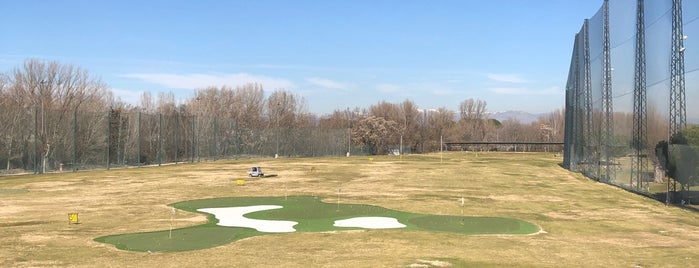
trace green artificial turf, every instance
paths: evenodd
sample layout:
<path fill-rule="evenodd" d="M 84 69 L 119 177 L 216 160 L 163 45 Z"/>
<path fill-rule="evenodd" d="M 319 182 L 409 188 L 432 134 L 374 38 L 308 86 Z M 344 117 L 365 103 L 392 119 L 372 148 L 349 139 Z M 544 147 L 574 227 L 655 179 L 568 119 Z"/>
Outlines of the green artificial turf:
<path fill-rule="evenodd" d="M 294 228 L 298 232 L 315 232 L 362 229 L 332 226 L 336 220 L 358 217 L 393 217 L 406 226 L 403 230 L 446 232 L 469 235 L 486 234 L 531 234 L 540 231 L 537 226 L 528 222 L 511 218 L 418 214 L 393 210 L 371 205 L 326 203 L 313 196 L 292 196 L 290 197 L 237 197 L 195 200 L 181 202 L 170 205 L 176 208 L 192 212 L 202 208 L 236 207 L 258 205 L 280 205 L 282 209 L 265 210 L 246 214 L 247 218 L 267 220 L 282 220 L 299 222 Z M 244 238 L 268 234 L 251 228 L 216 226 L 217 221 L 213 215 L 207 214 L 208 223 L 185 228 L 152 232 L 114 235 L 95 238 L 96 241 L 115 245 L 119 249 L 134 251 L 169 252 L 196 250 L 214 247 L 230 243 Z"/>

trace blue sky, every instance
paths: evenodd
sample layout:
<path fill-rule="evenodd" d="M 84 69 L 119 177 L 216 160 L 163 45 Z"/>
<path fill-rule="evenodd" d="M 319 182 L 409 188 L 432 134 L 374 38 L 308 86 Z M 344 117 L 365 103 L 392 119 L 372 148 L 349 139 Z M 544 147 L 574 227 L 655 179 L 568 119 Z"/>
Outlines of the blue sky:
<path fill-rule="evenodd" d="M 261 83 L 268 94 L 281 87 L 304 97 L 309 111 L 319 114 L 356 107 L 365 108 L 382 100 L 397 103 L 409 98 L 423 109 L 443 107 L 456 111 L 461 101 L 471 98 L 485 100 L 489 111 L 519 110 L 535 113 L 549 112 L 564 107 L 564 92 L 574 38 L 585 18 L 592 16 L 602 4 L 602 0 L 553 0 L 367 1 L 363 0 L 293 1 L 260 0 L 232 1 L 77 1 L 67 0 L 45 1 L 22 1 L 0 0 L 0 72 L 10 72 L 28 58 L 51 60 L 78 66 L 101 78 L 125 102 L 136 104 L 142 91 L 150 91 L 153 95 L 171 91 L 180 99 L 191 98 L 196 90 L 209 86 L 234 86 L 252 82 Z"/>

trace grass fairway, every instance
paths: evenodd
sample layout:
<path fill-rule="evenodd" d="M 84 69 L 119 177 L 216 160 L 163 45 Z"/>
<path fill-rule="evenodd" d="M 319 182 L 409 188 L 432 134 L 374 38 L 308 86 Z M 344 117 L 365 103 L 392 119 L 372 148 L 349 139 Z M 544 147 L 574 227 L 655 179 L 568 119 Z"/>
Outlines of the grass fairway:
<path fill-rule="evenodd" d="M 7 177 L 0 178 L 0 267 L 33 267 L 56 266 L 85 267 L 123 266 L 190 267 L 194 266 L 227 267 L 403 267 L 414 265 L 434 267 L 447 263 L 457 266 L 591 267 L 691 267 L 699 264 L 699 214 L 665 205 L 607 185 L 594 182 L 558 167 L 562 159 L 546 153 L 477 153 L 454 152 L 445 154 L 409 155 L 401 158 L 387 156 L 338 158 L 266 159 L 210 162 L 117 170 Z M 174 214 L 168 205 L 190 200 L 225 199 L 235 197 L 274 197 L 313 196 L 332 206 L 337 202 L 339 188 L 341 204 L 369 205 L 408 214 L 445 216 L 443 224 L 451 226 L 463 216 L 520 219 L 537 225 L 545 232 L 533 235 L 467 235 L 446 231 L 438 232 L 422 230 L 418 219 L 410 224 L 417 229 L 356 230 L 319 232 L 313 231 L 258 235 L 248 228 L 215 227 L 204 214 L 188 211 L 183 207 Z M 95 238 L 118 234 L 158 233 L 173 227 L 173 240 L 179 237 L 175 230 L 202 232 L 202 243 L 217 243 L 221 246 L 179 252 L 144 252 L 120 250 L 113 245 L 97 242 Z M 279 176 L 270 178 L 248 179 L 245 172 L 253 164 Z M 68 215 L 71 211 L 79 213 L 80 224 L 68 225 Z M 256 217 L 285 218 L 270 211 L 252 213 Z M 240 239 L 234 235 L 245 235 L 244 230 L 250 230 L 250 237 Z M 237 179 L 247 179 L 244 186 L 236 186 Z M 221 228 L 213 232 L 205 228 Z"/>
<path fill-rule="evenodd" d="M 256 205 L 280 205 L 283 209 L 256 212 L 246 215 L 250 218 L 268 220 L 290 220 L 299 223 L 293 228 L 302 232 L 320 232 L 355 229 L 362 229 L 354 227 L 334 227 L 334 221 L 358 217 L 392 217 L 406 224 L 405 230 L 415 230 L 458 233 L 463 234 L 534 234 L 540 229 L 533 224 L 516 219 L 493 217 L 482 217 L 431 215 L 402 212 L 369 205 L 345 204 L 333 204 L 322 202 L 316 197 L 304 196 L 293 196 L 291 197 L 248 197 L 222 198 L 187 201 L 174 204 L 173 206 L 187 211 L 194 212 L 201 208 L 224 207 L 236 207 Z M 138 251 L 163 252 L 172 252 L 203 249 L 218 246 L 238 240 L 254 236 L 269 234 L 238 227 L 228 231 L 228 227 L 220 227 L 216 225 L 218 221 L 211 215 L 208 222 L 201 225 L 172 230 L 142 233 L 116 235 L 97 238 L 96 241 L 114 245 L 120 249 Z"/>

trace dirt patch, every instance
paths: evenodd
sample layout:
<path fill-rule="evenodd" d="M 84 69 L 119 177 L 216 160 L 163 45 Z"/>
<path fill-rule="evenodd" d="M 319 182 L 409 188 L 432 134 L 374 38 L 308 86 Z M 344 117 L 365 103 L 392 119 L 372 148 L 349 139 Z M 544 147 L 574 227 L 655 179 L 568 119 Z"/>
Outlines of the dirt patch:
<path fill-rule="evenodd" d="M 22 240 L 29 243 L 36 243 L 45 242 L 51 240 L 56 238 L 54 237 L 43 235 L 29 234 L 25 234 L 21 236 L 21 238 Z"/>
<path fill-rule="evenodd" d="M 449 262 L 445 261 L 437 260 L 429 260 L 417 259 L 415 263 L 409 264 L 408 267 L 420 268 L 425 267 L 453 267 L 453 264 Z"/>
<path fill-rule="evenodd" d="M 16 222 L 0 223 L 0 227 L 8 227 L 25 226 L 38 225 L 50 223 L 47 221 L 23 221 L 21 222 Z"/>
<path fill-rule="evenodd" d="M 0 189 L 0 195 L 4 195 L 19 194 L 28 193 L 29 191 L 25 189 Z"/>
<path fill-rule="evenodd" d="M 559 197 L 553 196 L 528 195 L 490 195 L 486 197 L 493 200 L 511 202 L 563 202 L 567 200 Z"/>
<path fill-rule="evenodd" d="M 4 204 L 4 201 L 3 204 L 0 204 L 0 215 L 7 216 L 5 215 L 11 214 L 15 214 L 25 212 L 29 210 L 28 207 L 23 206 L 13 205 Z"/>

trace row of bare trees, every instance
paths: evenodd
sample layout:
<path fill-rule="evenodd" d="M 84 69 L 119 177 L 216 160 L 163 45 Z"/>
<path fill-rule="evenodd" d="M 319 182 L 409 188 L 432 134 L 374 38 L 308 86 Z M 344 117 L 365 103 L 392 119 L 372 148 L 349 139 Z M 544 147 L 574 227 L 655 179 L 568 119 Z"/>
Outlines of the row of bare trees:
<path fill-rule="evenodd" d="M 310 113 L 304 98 L 284 89 L 277 89 L 267 96 L 260 83 L 234 87 L 210 87 L 197 90 L 191 99 L 177 101 L 173 93 L 161 93 L 156 96 L 144 92 L 138 106 L 126 104 L 115 98 L 107 85 L 81 68 L 58 63 L 31 59 L 12 71 L 0 75 L 0 157 L 6 169 L 21 169 L 39 172 L 58 169 L 62 164 L 87 167 L 91 163 L 130 165 L 190 160 L 244 153 L 263 155 L 342 155 L 351 150 L 361 150 L 368 154 L 382 154 L 395 150 L 415 152 L 428 152 L 440 149 L 440 141 L 562 141 L 563 112 L 557 111 L 533 124 L 522 124 L 514 120 L 499 121 L 488 118 L 485 101 L 470 99 L 463 101 L 455 112 L 444 107 L 436 109 L 421 109 L 410 99 L 396 104 L 382 101 L 367 108 L 339 109 L 330 114 L 321 116 Z"/>
<path fill-rule="evenodd" d="M 98 79 L 90 76 L 86 70 L 68 65 L 62 65 L 56 62 L 47 62 L 36 60 L 27 60 L 23 66 L 1 76 L 0 81 L 0 121 L 2 122 L 0 147 L 5 154 L 0 159 L 5 160 L 7 169 L 11 168 L 11 162 L 23 162 L 25 169 L 32 160 L 34 169 L 40 168 L 44 171 L 53 155 L 62 153 L 66 146 L 66 138 L 70 136 L 64 126 L 72 124 L 74 111 L 92 111 L 102 109 L 110 104 L 113 99 L 108 87 Z M 98 126 L 98 122 L 90 122 L 94 124 L 86 124 L 79 130 L 82 138 L 89 139 L 94 136 L 94 132 L 104 126 Z"/>
<path fill-rule="evenodd" d="M 436 109 L 419 109 L 417 105 L 409 99 L 399 103 L 390 103 L 382 101 L 363 110 L 356 108 L 352 110 L 336 110 L 332 114 L 320 118 L 319 127 L 324 128 L 334 128 L 341 127 L 352 128 L 352 143 L 365 146 L 368 152 L 380 154 L 387 153 L 393 150 L 416 152 L 431 152 L 440 150 L 440 141 L 462 142 L 475 141 L 496 142 L 500 141 L 533 142 L 560 142 L 563 136 L 564 116 L 563 111 L 557 110 L 530 124 L 524 124 L 514 119 L 509 119 L 502 122 L 488 117 L 487 104 L 481 100 L 468 99 L 461 102 L 459 107 L 458 116 L 456 112 L 443 107 Z"/>

